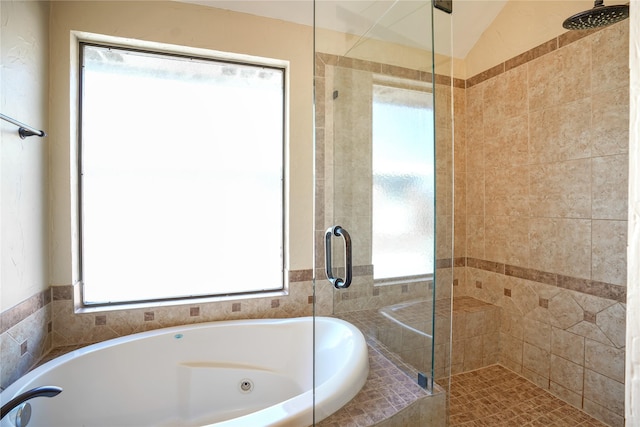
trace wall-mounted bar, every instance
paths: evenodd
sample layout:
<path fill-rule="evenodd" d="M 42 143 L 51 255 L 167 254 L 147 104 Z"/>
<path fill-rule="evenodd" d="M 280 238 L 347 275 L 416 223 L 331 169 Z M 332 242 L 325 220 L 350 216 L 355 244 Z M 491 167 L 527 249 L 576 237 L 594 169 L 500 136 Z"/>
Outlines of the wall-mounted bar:
<path fill-rule="evenodd" d="M 38 130 L 32 127 L 22 123 L 5 115 L 0 113 L 0 119 L 4 120 L 13 124 L 19 127 L 19 131 L 18 131 L 20 138 L 24 139 L 29 136 L 34 136 L 45 137 L 46 133 L 42 130 Z"/>

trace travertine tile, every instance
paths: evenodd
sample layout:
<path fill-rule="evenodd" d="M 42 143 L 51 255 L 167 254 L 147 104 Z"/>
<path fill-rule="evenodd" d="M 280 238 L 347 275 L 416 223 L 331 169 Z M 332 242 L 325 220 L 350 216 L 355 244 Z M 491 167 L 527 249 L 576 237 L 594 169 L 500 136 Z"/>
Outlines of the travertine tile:
<path fill-rule="evenodd" d="M 582 392 L 578 393 L 574 391 L 568 389 L 559 384 L 555 383 L 552 378 L 550 385 L 549 392 L 577 408 L 582 408 Z M 567 427 L 570 427 L 576 424 L 567 423 Z"/>
<path fill-rule="evenodd" d="M 626 309 L 619 303 L 607 308 L 596 315 L 596 324 L 618 349 L 625 346 L 626 340 L 625 336 L 626 326 Z"/>
<path fill-rule="evenodd" d="M 467 211 L 467 223 L 466 227 L 468 232 L 466 240 L 467 256 L 480 258 L 484 258 L 485 250 L 485 237 L 484 216 L 476 214 L 473 214 Z"/>
<path fill-rule="evenodd" d="M 523 368 L 527 369 L 544 378 L 549 379 L 550 359 L 550 355 L 549 351 L 527 343 L 523 343 Z"/>
<path fill-rule="evenodd" d="M 513 277 L 507 277 L 506 280 L 507 286 L 511 287 L 511 300 L 513 300 L 515 306 L 519 308 L 519 310 L 523 315 L 528 316 L 533 311 L 540 307 L 540 297 L 531 286 L 532 282 Z M 548 319 L 545 319 L 544 323 L 548 323 Z"/>
<path fill-rule="evenodd" d="M 628 154 L 620 154 L 603 157 L 596 157 L 592 159 L 592 179 L 593 219 L 627 220 L 627 209 L 628 167 Z"/>
<path fill-rule="evenodd" d="M 579 364 L 574 363 L 556 355 L 551 355 L 550 372 L 550 380 L 572 391 L 581 393 L 583 389 L 583 383 L 584 367 Z"/>
<path fill-rule="evenodd" d="M 467 371 L 474 370 L 483 367 L 483 360 L 482 345 L 483 341 L 482 336 L 474 336 L 476 337 L 467 338 L 465 341 L 465 349 L 463 365 L 464 365 L 464 370 Z"/>
<path fill-rule="evenodd" d="M 577 41 L 569 45 L 556 50 L 551 54 L 543 56 L 528 63 L 529 83 L 529 109 L 533 111 L 553 105 L 557 105 L 588 97 L 591 93 L 591 41 L 588 37 Z"/>
<path fill-rule="evenodd" d="M 523 324 L 521 321 L 521 315 L 510 311 L 505 310 L 501 310 L 501 326 L 500 331 L 503 333 L 515 338 L 523 339 L 524 333 L 524 329 Z"/>
<path fill-rule="evenodd" d="M 500 350 L 501 356 L 510 360 L 514 362 L 519 365 L 522 365 L 523 361 L 523 341 L 506 334 L 501 333 L 500 338 Z"/>
<path fill-rule="evenodd" d="M 624 383 L 625 377 L 625 349 L 612 347 L 592 340 L 587 339 L 585 345 L 585 367 L 600 374 L 604 375 L 619 382 Z"/>
<path fill-rule="evenodd" d="M 513 116 L 519 116 L 526 112 L 528 107 L 527 78 L 527 71 L 526 67 L 517 67 L 485 82 L 483 95 L 484 121 L 486 126 L 491 126 L 492 123 L 499 123 Z"/>
<path fill-rule="evenodd" d="M 584 398 L 603 406 L 616 414 L 624 416 L 624 384 L 585 368 L 584 383 Z"/>
<path fill-rule="evenodd" d="M 485 182 L 485 214 L 493 216 L 508 215 L 516 217 L 527 217 L 531 214 L 529 189 L 530 185 L 529 173 L 530 167 L 528 166 L 509 165 L 509 166 L 486 167 L 484 176 Z"/>
<path fill-rule="evenodd" d="M 546 323 L 539 322 L 526 317 L 522 319 L 524 326 L 524 342 L 531 344 L 548 352 L 551 350 L 551 325 Z"/>
<path fill-rule="evenodd" d="M 617 303 L 615 300 L 607 299 L 579 292 L 573 292 L 572 297 L 584 310 L 593 313 L 597 313 Z"/>
<path fill-rule="evenodd" d="M 529 219 L 510 216 L 491 216 L 487 214 L 485 222 L 485 257 L 500 263 L 520 265 L 527 265 L 529 258 Z M 495 200 L 487 205 L 487 212 L 494 210 L 490 207 Z"/>
<path fill-rule="evenodd" d="M 590 278 L 591 268 L 590 256 L 591 250 L 591 221 L 586 219 L 530 218 L 530 248 L 531 262 L 530 267 L 549 272 L 559 273 L 580 278 Z"/>
<path fill-rule="evenodd" d="M 498 362 L 498 357 L 500 350 L 500 336 L 499 332 L 494 332 L 492 333 L 488 333 L 483 335 L 483 343 L 482 347 L 483 357 L 483 365 L 481 366 L 486 366 L 494 364 Z M 489 363 L 488 360 L 492 360 Z"/>
<path fill-rule="evenodd" d="M 486 321 L 487 313 L 484 311 L 476 311 L 474 312 L 469 312 L 465 313 L 465 326 L 464 330 L 465 332 L 463 338 L 469 338 L 479 336 L 486 332 Z"/>
<path fill-rule="evenodd" d="M 550 383 L 548 372 L 546 375 L 542 375 L 528 368 L 523 365 L 522 372 L 521 371 L 522 376 L 544 390 L 548 390 Z"/>
<path fill-rule="evenodd" d="M 466 238 L 467 234 L 466 227 L 466 214 L 459 215 L 454 215 L 454 249 L 456 257 L 461 256 L 466 256 L 467 253 L 466 248 Z M 456 203 L 456 207 L 460 204 Z"/>
<path fill-rule="evenodd" d="M 546 108 L 542 110 L 532 111 L 529 116 L 530 126 L 530 161 L 534 164 L 545 163 L 590 157 L 591 153 L 590 131 L 591 117 L 591 101 L 589 97 L 569 103 Z"/>
<path fill-rule="evenodd" d="M 528 116 L 523 109 L 520 115 L 509 117 L 503 117 L 500 121 L 487 124 L 485 127 L 484 142 L 484 161 L 486 167 L 522 166 L 529 163 L 529 139 Z"/>
<path fill-rule="evenodd" d="M 627 221 L 592 220 L 592 280 L 626 286 L 627 280 L 627 259 L 626 255 L 627 237 Z"/>
<path fill-rule="evenodd" d="M 568 328 L 578 323 L 584 319 L 584 311 L 576 302 L 572 297 L 570 291 L 564 291 L 557 294 L 549 300 L 549 311 L 552 315 L 552 325 L 564 329 Z"/>
<path fill-rule="evenodd" d="M 609 90 L 596 94 L 592 99 L 592 128 L 591 132 L 592 144 L 592 152 L 594 156 L 601 156 L 628 153 L 629 145 L 629 91 L 628 86 L 623 86 L 617 89 Z"/>
<path fill-rule="evenodd" d="M 585 398 L 583 401 L 583 407 L 586 412 L 607 425 L 613 427 L 624 427 L 625 425 L 624 417 L 610 410 L 610 408 L 603 406 Z"/>
<path fill-rule="evenodd" d="M 467 215 L 484 215 L 485 209 L 485 176 L 484 169 L 479 170 L 474 168 L 467 173 L 466 194 L 467 194 L 466 203 L 466 209 Z"/>
<path fill-rule="evenodd" d="M 584 365 L 585 345 L 585 337 L 571 333 L 555 327 L 553 327 L 551 334 L 551 352 L 553 355 L 557 355 L 580 365 Z"/>
<path fill-rule="evenodd" d="M 582 321 L 568 328 L 567 331 L 586 338 L 602 343 L 606 345 L 615 346 L 611 341 L 599 327 L 595 324 L 591 322 L 586 321 Z"/>
<path fill-rule="evenodd" d="M 530 167 L 531 212 L 533 216 L 544 217 L 591 218 L 591 161 L 587 159 L 574 160 L 540 164 Z"/>
<path fill-rule="evenodd" d="M 629 51 L 629 25 L 628 21 L 623 21 L 595 33 L 591 38 L 593 39 L 592 50 L 589 54 L 592 59 L 591 71 L 592 75 L 592 89 L 595 97 L 601 92 L 605 92 L 620 87 L 626 87 L 628 90 L 629 82 L 629 72 L 628 55 L 625 53 Z M 608 46 L 604 50 L 603 46 Z"/>

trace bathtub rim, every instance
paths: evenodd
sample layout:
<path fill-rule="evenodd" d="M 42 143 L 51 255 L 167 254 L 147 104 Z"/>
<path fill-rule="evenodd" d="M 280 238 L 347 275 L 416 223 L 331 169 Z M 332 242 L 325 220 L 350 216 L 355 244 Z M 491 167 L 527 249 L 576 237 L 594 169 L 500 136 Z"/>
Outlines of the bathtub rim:
<path fill-rule="evenodd" d="M 361 348 L 365 351 L 354 352 L 353 362 L 359 369 L 343 369 L 333 373 L 323 383 L 315 384 L 315 371 L 312 388 L 275 405 L 229 420 L 200 425 L 199 427 L 244 427 L 252 423 L 251 419 L 273 416 L 276 422 L 263 425 L 268 426 L 290 425 L 291 421 L 308 419 L 318 422 L 332 414 L 341 408 L 357 395 L 367 381 L 369 371 L 368 348 L 364 335 L 356 326 L 340 318 L 327 316 L 304 316 L 285 318 L 231 319 L 179 325 L 138 332 L 87 345 L 56 357 L 34 368 L 0 392 L 1 401 L 5 401 L 4 395 L 8 395 L 6 401 L 30 388 L 37 386 L 37 384 L 28 385 L 56 367 L 70 362 L 74 359 L 99 351 L 141 339 L 148 339 L 164 335 L 169 335 L 189 330 L 206 329 L 213 326 L 217 328 L 229 325 L 273 325 L 291 323 L 304 323 L 309 322 L 314 325 L 314 335 L 317 330 L 317 323 L 340 324 L 348 330 L 354 342 L 354 348 Z M 332 401 L 333 391 L 345 385 L 346 389 L 342 395 L 346 397 L 339 402 Z M 287 413 L 290 417 L 281 424 L 277 418 L 282 406 L 289 406 Z M 315 399 L 310 407 L 304 404 L 311 399 Z M 313 351 L 316 358 L 317 336 Z M 317 370 L 317 364 L 313 362 L 313 367 Z"/>

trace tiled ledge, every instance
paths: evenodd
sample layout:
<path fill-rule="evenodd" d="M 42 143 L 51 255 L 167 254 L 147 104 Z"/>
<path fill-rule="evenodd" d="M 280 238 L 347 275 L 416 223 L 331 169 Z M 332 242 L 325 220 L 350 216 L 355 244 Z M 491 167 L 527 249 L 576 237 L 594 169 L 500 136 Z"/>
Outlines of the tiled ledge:
<path fill-rule="evenodd" d="M 528 268 L 490 261 L 469 257 L 461 257 L 454 260 L 454 267 L 469 267 L 513 277 L 545 284 L 623 303 L 626 302 L 626 287 L 614 284 L 579 278 Z M 454 287 L 458 282 L 454 281 Z"/>
<path fill-rule="evenodd" d="M 319 423 L 317 427 L 371 426 L 394 417 L 417 401 L 431 396 L 414 381 L 401 371 L 386 357 L 378 346 L 369 343 L 369 357 L 370 371 L 367 381 L 359 393 L 349 402 L 334 414 Z"/>

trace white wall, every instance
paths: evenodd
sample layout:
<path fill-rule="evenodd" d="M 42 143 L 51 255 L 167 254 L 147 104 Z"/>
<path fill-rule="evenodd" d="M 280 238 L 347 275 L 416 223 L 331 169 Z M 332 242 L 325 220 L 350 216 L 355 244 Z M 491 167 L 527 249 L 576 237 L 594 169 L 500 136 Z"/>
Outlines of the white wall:
<path fill-rule="evenodd" d="M 1 268 L 0 291 L 0 312 L 49 287 L 48 276 L 47 171 L 49 139 L 36 137 L 19 138 L 17 127 L 5 121 L 0 121 L 1 188 L 0 199 L 1 207 L 0 250 Z M 1 28 L 1 71 L 0 112 L 35 128 L 48 130 L 48 30 L 49 2 L 33 2 L 2 0 L 0 4 Z"/>

